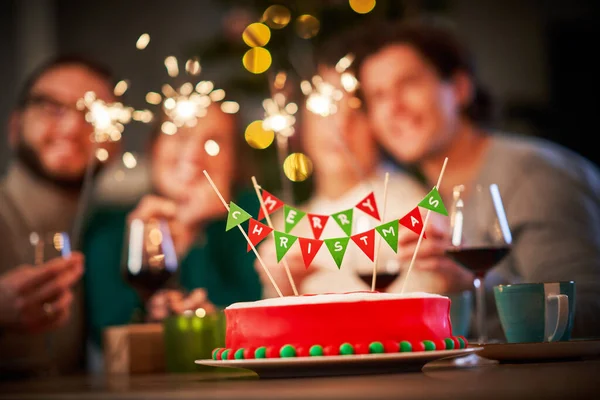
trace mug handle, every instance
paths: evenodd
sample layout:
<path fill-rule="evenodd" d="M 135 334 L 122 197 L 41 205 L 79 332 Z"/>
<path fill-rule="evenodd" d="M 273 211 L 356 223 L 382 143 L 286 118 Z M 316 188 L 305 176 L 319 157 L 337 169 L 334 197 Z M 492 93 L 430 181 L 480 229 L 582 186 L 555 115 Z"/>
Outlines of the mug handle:
<path fill-rule="evenodd" d="M 553 316 L 553 319 L 548 318 L 546 322 L 546 332 L 554 331 L 546 338 L 548 342 L 558 341 L 563 335 L 567 326 L 569 318 L 569 303 L 568 296 L 563 294 L 559 294 L 557 295 L 548 295 L 546 299 L 546 306 L 549 311 L 547 315 Z"/>

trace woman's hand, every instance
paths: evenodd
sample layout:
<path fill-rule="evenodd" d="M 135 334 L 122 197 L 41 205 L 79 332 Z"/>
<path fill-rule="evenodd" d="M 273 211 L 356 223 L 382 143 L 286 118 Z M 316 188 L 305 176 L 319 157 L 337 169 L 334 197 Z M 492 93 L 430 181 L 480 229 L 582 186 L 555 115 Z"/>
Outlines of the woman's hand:
<path fill-rule="evenodd" d="M 168 289 L 159 291 L 150 298 L 147 305 L 148 315 L 149 321 L 160 321 L 172 314 L 182 314 L 188 310 L 196 311 L 196 309 L 203 308 L 208 315 L 215 312 L 215 306 L 210 302 L 204 289 L 195 289 L 187 296 L 182 292 L 178 290 L 172 290 Z"/>

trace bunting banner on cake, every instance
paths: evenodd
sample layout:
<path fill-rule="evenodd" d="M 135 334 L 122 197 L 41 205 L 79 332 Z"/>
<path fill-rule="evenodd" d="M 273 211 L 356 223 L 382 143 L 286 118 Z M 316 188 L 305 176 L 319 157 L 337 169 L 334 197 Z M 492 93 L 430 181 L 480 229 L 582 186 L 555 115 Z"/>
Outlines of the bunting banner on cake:
<path fill-rule="evenodd" d="M 374 191 L 372 192 L 355 206 L 355 207 L 376 219 L 381 222 L 381 220 L 375 199 Z"/>
<path fill-rule="evenodd" d="M 232 201 L 229 205 L 229 210 L 226 225 L 226 232 L 238 225 L 246 221 L 251 218 L 251 215 L 236 204 Z"/>
<path fill-rule="evenodd" d="M 344 237 L 340 238 L 336 238 L 326 239 L 324 241 L 328 249 L 338 268 L 341 268 L 342 261 L 346 251 L 348 243 L 350 239 L 349 237 Z"/>
<path fill-rule="evenodd" d="M 376 230 L 396 254 L 398 249 L 398 245 L 399 237 L 398 239 L 399 220 L 394 220 L 387 223 L 380 225 L 375 228 Z"/>
<path fill-rule="evenodd" d="M 250 217 L 249 222 L 248 230 L 247 234 L 250 241 L 255 247 L 274 230 L 266 225 Z M 251 251 L 250 242 L 247 245 L 247 252 Z"/>
<path fill-rule="evenodd" d="M 350 237 L 352 234 L 353 208 L 346 210 L 336 213 L 331 216 L 336 222 L 347 236 Z"/>
<path fill-rule="evenodd" d="M 227 231 L 249 219 L 247 235 L 250 242 L 255 246 L 265 239 L 270 233 L 274 233 L 277 261 L 280 262 L 294 244 L 298 240 L 305 267 L 309 267 L 324 243 L 338 268 L 341 267 L 350 239 L 373 262 L 375 257 L 375 233 L 376 231 L 392 250 L 397 254 L 400 224 L 420 236 L 424 224 L 419 206 L 443 215 L 448 215 L 440 195 L 435 186 L 412 210 L 401 218 L 381 224 L 370 230 L 352 235 L 352 229 L 355 207 L 376 219 L 381 219 L 375 200 L 373 192 L 368 195 L 354 207 L 330 215 L 324 215 L 308 213 L 284 203 L 279 199 L 266 191 L 262 190 L 262 196 L 269 215 L 282 207 L 284 211 L 284 232 L 274 230 L 259 221 L 266 216 L 259 211 L 259 220 L 254 219 L 251 215 L 236 204 L 231 201 L 226 226 Z M 336 238 L 321 239 L 322 234 L 329 219 L 333 219 L 347 236 Z M 289 233 L 304 217 L 308 218 L 314 238 L 300 237 Z M 251 250 L 250 243 L 247 250 Z M 422 238 L 427 238 L 425 233 Z"/>
<path fill-rule="evenodd" d="M 307 215 L 313 235 L 315 239 L 320 239 L 327 222 L 329 220 L 329 216 L 325 215 L 321 215 L 308 213 Z"/>
<path fill-rule="evenodd" d="M 306 213 L 296 208 L 284 204 L 283 209 L 284 207 L 284 219 L 285 227 L 284 229 L 286 233 L 290 233 L 290 232 L 300 221 L 306 214 Z"/>
<path fill-rule="evenodd" d="M 316 239 L 305 238 L 299 237 L 299 243 L 305 267 L 308 269 L 322 245 L 324 241 Z"/>
<path fill-rule="evenodd" d="M 263 189 L 262 192 L 262 196 L 263 202 L 268 213 L 270 215 L 282 207 L 285 204 L 280 199 Z M 259 207 L 258 221 L 262 221 L 265 217 L 262 207 Z"/>
<path fill-rule="evenodd" d="M 401 225 L 406 227 L 414 232 L 419 236 L 423 228 L 423 222 L 420 211 L 418 205 L 416 207 L 398 221 Z M 422 238 L 426 238 L 426 233 L 424 233 Z"/>
<path fill-rule="evenodd" d="M 436 187 L 434 187 L 425 197 L 418 205 L 419 206 L 430 210 L 443 215 L 448 216 L 448 214 L 440 195 Z"/>
<path fill-rule="evenodd" d="M 281 232 L 277 231 L 274 231 L 275 246 L 276 250 L 277 262 L 280 262 L 285 255 L 296 241 L 298 237 Z"/>
<path fill-rule="evenodd" d="M 365 254 L 372 261 L 374 261 L 375 239 L 375 229 L 371 229 L 371 230 L 364 232 L 351 236 L 351 238 L 354 242 Z"/>

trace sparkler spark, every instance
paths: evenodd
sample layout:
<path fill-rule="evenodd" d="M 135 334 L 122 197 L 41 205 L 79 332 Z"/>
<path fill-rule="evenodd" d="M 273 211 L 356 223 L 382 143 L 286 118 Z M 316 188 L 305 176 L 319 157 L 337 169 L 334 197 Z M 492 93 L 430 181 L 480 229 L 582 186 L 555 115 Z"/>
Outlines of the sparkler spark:
<path fill-rule="evenodd" d="M 224 89 L 215 89 L 213 82 L 202 79 L 194 85 L 191 81 L 183 83 L 178 89 L 165 82 L 161 89 L 162 94 L 155 92 L 146 93 L 146 102 L 153 105 L 158 105 L 162 103 L 162 108 L 169 120 L 160 125 L 162 132 L 168 135 L 176 134 L 178 128 L 185 126 L 191 127 L 196 125 L 198 119 L 206 116 L 208 107 L 213 103 L 223 101 L 226 95 Z M 180 74 L 177 60 L 173 55 L 164 60 L 169 76 L 176 77 Z M 198 58 L 193 58 L 186 61 L 185 68 L 188 75 L 198 75 L 202 69 Z M 240 106 L 236 102 L 226 101 L 221 104 L 221 109 L 225 112 L 232 114 L 238 112 Z"/>
<path fill-rule="evenodd" d="M 153 115 L 151 111 L 147 110 L 134 110 L 134 108 L 126 106 L 119 102 L 109 103 L 97 98 L 94 92 L 90 91 L 85 93 L 84 97 L 78 100 L 76 105 L 79 110 L 87 110 L 85 117 L 86 121 L 92 125 L 94 129 L 92 140 L 97 143 L 110 142 L 114 142 L 120 140 L 126 124 L 134 120 L 146 123 L 152 121 Z"/>
<path fill-rule="evenodd" d="M 294 103 L 286 103 L 286 97 L 281 93 L 276 93 L 273 98 L 268 98 L 263 101 L 263 107 L 265 111 L 265 116 L 263 120 L 263 128 L 266 130 L 271 130 L 285 137 L 290 137 L 295 133 L 294 126 L 296 119 L 294 116 L 298 109 L 297 105 Z"/>
<path fill-rule="evenodd" d="M 93 136 L 92 140 L 98 143 L 110 141 L 119 141 L 124 130 L 124 125 L 130 122 L 132 118 L 133 108 L 124 106 L 121 102 L 111 103 L 107 103 L 101 99 L 97 99 L 95 92 L 87 92 L 82 99 L 77 102 L 77 109 L 82 110 L 88 109 L 85 115 L 86 121 L 91 124 L 94 128 Z"/>
<path fill-rule="evenodd" d="M 330 83 L 324 81 L 322 77 L 318 75 L 312 76 L 312 82 L 306 81 L 301 81 L 301 90 L 307 97 L 306 102 L 307 110 L 324 117 L 337 113 L 338 105 L 344 95 L 344 91 L 349 94 L 353 94 L 358 87 L 358 81 L 352 72 L 348 70 L 354 60 L 354 55 L 350 53 L 339 60 L 335 67 L 336 72 L 340 75 L 340 84 L 344 90 L 340 90 Z"/>

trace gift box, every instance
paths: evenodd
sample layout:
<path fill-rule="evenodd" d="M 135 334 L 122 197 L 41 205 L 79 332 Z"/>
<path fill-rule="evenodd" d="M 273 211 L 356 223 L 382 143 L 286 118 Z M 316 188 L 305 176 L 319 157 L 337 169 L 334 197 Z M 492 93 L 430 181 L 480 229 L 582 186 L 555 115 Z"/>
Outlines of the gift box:
<path fill-rule="evenodd" d="M 159 373 L 165 371 L 165 348 L 163 330 L 163 325 L 160 323 L 149 323 L 145 324 L 134 324 L 109 327 L 104 330 L 103 341 L 105 365 L 105 370 L 107 374 L 130 374 Z"/>

